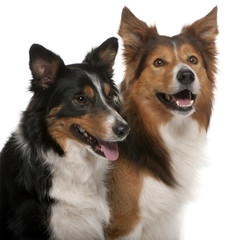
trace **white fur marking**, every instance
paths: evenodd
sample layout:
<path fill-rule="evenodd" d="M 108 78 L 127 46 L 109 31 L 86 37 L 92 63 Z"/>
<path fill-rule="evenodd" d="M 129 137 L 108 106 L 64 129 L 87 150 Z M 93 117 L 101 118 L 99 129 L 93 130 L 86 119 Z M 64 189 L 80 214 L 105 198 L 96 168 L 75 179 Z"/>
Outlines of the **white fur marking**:
<path fill-rule="evenodd" d="M 167 186 L 161 182 L 151 177 L 145 177 L 143 184 L 143 188 L 140 199 L 141 221 L 132 234 L 123 239 L 156 240 L 170 240 L 179 239 L 179 233 L 180 229 L 179 222 L 179 218 L 184 204 L 192 198 L 192 193 L 196 178 L 196 172 L 202 164 L 203 156 L 202 149 L 205 145 L 206 133 L 204 130 L 200 130 L 197 122 L 191 118 L 179 117 L 173 117 L 172 121 L 161 127 L 160 132 L 171 158 L 171 163 L 174 173 L 174 175 L 179 185 L 178 187 L 172 188 Z"/>
<path fill-rule="evenodd" d="M 57 238 L 55 239 L 63 240 L 67 239 L 72 240 L 85 240 L 104 239 L 103 232 L 103 226 L 107 224 L 110 216 L 109 209 L 106 199 L 106 189 L 104 183 L 105 174 L 108 169 L 108 160 L 101 157 L 96 156 L 88 151 L 78 143 L 68 139 L 66 147 L 66 157 L 60 157 L 52 152 L 47 154 L 47 162 L 51 165 L 53 176 L 52 188 L 50 192 L 50 197 L 56 200 L 55 204 L 52 207 L 51 212 L 50 227 L 52 230 L 52 239 Z"/>
<path fill-rule="evenodd" d="M 127 124 L 123 118 L 118 114 L 118 112 L 108 105 L 105 98 L 103 94 L 101 83 L 102 82 L 97 79 L 96 75 L 90 75 L 90 77 L 94 80 L 93 82 L 99 94 L 101 100 L 104 105 L 109 112 L 105 125 L 107 126 L 107 131 L 105 139 L 102 140 L 107 141 L 112 141 L 110 142 L 120 141 L 124 140 L 125 137 L 122 138 L 122 139 L 116 136 L 113 131 L 112 128 L 117 122 L 124 123 L 122 124 Z"/>
<path fill-rule="evenodd" d="M 179 58 L 176 44 L 173 40 L 174 51 L 177 62 L 179 62 Z"/>
<path fill-rule="evenodd" d="M 182 69 L 188 69 L 193 72 L 195 79 L 191 85 L 188 89 L 189 90 L 194 94 L 197 94 L 199 89 L 199 80 L 196 74 L 192 68 L 186 64 L 182 63 L 177 64 L 173 70 L 173 88 L 176 93 L 180 91 L 185 89 L 187 87 L 185 86 L 184 86 L 178 81 L 177 76 L 178 72 Z"/>

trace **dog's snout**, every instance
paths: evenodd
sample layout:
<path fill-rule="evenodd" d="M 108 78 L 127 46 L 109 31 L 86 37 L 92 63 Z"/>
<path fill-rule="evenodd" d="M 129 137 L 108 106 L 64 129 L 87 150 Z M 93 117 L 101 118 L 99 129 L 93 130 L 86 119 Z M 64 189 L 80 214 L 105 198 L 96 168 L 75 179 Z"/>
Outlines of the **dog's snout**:
<path fill-rule="evenodd" d="M 115 135 L 119 137 L 119 138 L 123 138 L 127 136 L 129 132 L 130 129 L 128 125 L 122 122 L 118 122 L 120 123 L 116 123 L 112 128 L 113 131 Z"/>
<path fill-rule="evenodd" d="M 177 78 L 179 82 L 185 85 L 188 85 L 194 82 L 195 78 L 194 74 L 191 70 L 187 69 L 183 69 L 179 71 L 177 75 Z"/>

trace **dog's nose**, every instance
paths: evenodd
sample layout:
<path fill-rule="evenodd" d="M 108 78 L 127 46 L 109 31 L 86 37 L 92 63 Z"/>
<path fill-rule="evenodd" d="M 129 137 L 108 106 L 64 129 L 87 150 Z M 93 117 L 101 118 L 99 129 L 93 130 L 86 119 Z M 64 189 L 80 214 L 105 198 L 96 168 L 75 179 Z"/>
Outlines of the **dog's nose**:
<path fill-rule="evenodd" d="M 183 69 L 185 70 L 180 70 L 177 75 L 177 78 L 179 82 L 185 85 L 191 84 L 195 79 L 194 73 L 191 70 L 187 69 Z"/>
<path fill-rule="evenodd" d="M 114 127 L 113 125 L 112 129 L 115 135 L 119 137 L 119 138 L 123 138 L 127 136 L 130 130 L 130 129 L 128 125 L 121 122 L 119 123 L 117 123 Z"/>

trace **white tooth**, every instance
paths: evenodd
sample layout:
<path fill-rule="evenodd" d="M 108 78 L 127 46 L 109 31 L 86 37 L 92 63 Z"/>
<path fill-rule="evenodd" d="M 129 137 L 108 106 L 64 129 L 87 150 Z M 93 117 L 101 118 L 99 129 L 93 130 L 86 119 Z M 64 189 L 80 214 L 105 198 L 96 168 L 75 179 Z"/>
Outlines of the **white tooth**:
<path fill-rule="evenodd" d="M 80 132 L 83 133 L 86 131 L 81 127 L 79 127 Z"/>
<path fill-rule="evenodd" d="M 88 137 L 88 134 L 85 132 L 82 134 L 86 137 Z"/>
<path fill-rule="evenodd" d="M 173 100 L 172 99 L 170 95 L 165 95 L 165 98 L 169 101 Z"/>

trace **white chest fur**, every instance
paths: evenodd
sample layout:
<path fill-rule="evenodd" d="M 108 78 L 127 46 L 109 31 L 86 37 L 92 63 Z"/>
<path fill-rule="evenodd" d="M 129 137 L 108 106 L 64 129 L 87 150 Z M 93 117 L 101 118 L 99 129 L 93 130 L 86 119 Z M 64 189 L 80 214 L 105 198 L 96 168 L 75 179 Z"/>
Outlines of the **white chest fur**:
<path fill-rule="evenodd" d="M 67 141 L 66 152 L 66 157 L 59 157 L 52 153 L 48 154 L 48 161 L 51 165 L 53 175 L 52 188 L 49 196 L 56 200 L 56 201 L 51 210 L 50 228 L 52 231 L 52 239 L 67 240 L 78 240 L 103 239 L 103 225 L 108 223 L 110 215 L 108 205 L 106 199 L 106 189 L 104 185 L 104 180 L 106 172 L 108 168 L 108 160 L 95 156 L 77 143 L 73 141 Z"/>
<path fill-rule="evenodd" d="M 141 222 L 134 233 L 133 232 L 134 239 L 145 239 L 149 240 L 160 239 L 170 240 L 179 239 L 179 217 L 183 204 L 191 198 L 197 171 L 203 162 L 203 149 L 205 145 L 206 133 L 203 129 L 199 129 L 199 124 L 191 118 L 182 118 L 174 117 L 172 121 L 163 126 L 160 130 L 161 134 L 171 158 L 171 163 L 175 178 L 179 185 L 174 188 L 169 187 L 151 177 L 145 177 L 143 185 L 143 189 L 140 200 L 141 218 Z"/>

